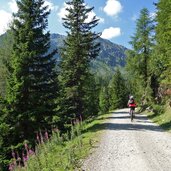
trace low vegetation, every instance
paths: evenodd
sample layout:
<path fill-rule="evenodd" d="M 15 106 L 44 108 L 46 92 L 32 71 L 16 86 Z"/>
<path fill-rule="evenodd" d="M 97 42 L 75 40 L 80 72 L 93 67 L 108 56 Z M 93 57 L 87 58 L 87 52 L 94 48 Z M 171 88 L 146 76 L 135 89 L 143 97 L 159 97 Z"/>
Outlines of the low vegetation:
<path fill-rule="evenodd" d="M 16 152 L 13 151 L 13 158 L 11 161 L 10 170 L 23 171 L 27 170 L 32 171 L 38 170 L 49 171 L 58 171 L 73 170 L 81 166 L 81 159 L 85 158 L 90 152 L 92 148 L 96 146 L 102 132 L 101 129 L 96 129 L 96 125 L 98 125 L 103 122 L 108 118 L 109 114 L 105 114 L 95 118 L 91 118 L 84 122 L 80 122 L 76 123 L 76 125 L 72 127 L 72 132 L 60 135 L 59 129 L 54 129 L 53 133 L 51 138 L 44 137 L 42 140 L 41 136 L 38 141 L 38 144 L 35 151 L 30 150 L 27 144 L 25 144 L 25 150 L 26 156 L 22 163 L 20 157 L 17 158 Z M 24 163 L 24 167 L 20 165 Z"/>
<path fill-rule="evenodd" d="M 168 103 L 167 104 L 162 106 L 161 104 L 160 106 L 158 105 L 154 106 L 154 107 L 153 111 L 149 112 L 147 112 L 149 118 L 151 119 L 165 130 L 169 131 L 170 133 L 171 131 L 171 108 Z"/>

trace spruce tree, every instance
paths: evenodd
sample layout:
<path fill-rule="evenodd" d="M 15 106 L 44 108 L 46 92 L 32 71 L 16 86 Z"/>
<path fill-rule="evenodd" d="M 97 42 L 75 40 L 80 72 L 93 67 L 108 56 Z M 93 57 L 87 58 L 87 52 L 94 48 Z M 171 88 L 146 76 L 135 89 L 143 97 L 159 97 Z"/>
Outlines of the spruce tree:
<path fill-rule="evenodd" d="M 149 86 L 151 85 L 150 80 L 149 63 L 152 51 L 152 49 L 154 42 L 154 28 L 153 21 L 150 17 L 149 12 L 146 8 L 143 8 L 140 12 L 140 16 L 136 24 L 136 30 L 135 34 L 131 38 L 130 44 L 132 45 L 132 50 L 128 51 L 127 54 L 128 58 L 127 59 L 127 69 L 130 75 L 131 83 L 135 88 L 135 92 L 139 98 L 143 97 L 142 101 L 145 103 L 147 95 L 151 93 L 147 90 L 149 90 Z"/>
<path fill-rule="evenodd" d="M 55 101 L 57 93 L 57 82 L 56 61 L 54 57 L 56 50 L 49 52 L 50 44 L 50 33 L 46 31 L 48 24 L 48 16 L 50 12 L 47 6 L 44 6 L 44 0 L 22 0 L 17 2 L 18 8 L 18 12 L 14 15 L 14 19 L 12 27 L 14 38 L 14 42 L 11 63 L 11 72 L 8 79 L 7 86 L 7 99 L 9 106 L 7 111 L 8 115 L 8 121 L 11 125 L 11 131 L 14 136 L 15 137 L 11 136 L 11 141 L 17 143 L 25 139 L 34 138 L 35 131 L 38 131 L 40 129 L 48 128 L 52 122 L 52 119 L 55 114 L 55 110 L 56 106 Z"/>
<path fill-rule="evenodd" d="M 87 76 L 85 82 L 84 86 L 86 94 L 83 100 L 84 100 L 84 113 L 87 115 L 84 117 L 94 116 L 98 114 L 99 110 L 99 92 L 100 90 L 99 85 L 96 81 L 95 79 L 95 75 L 91 74 L 90 74 L 88 78 Z"/>
<path fill-rule="evenodd" d="M 101 88 L 101 90 L 99 94 L 99 101 L 100 113 L 105 114 L 103 113 L 109 112 L 110 104 L 110 99 L 108 87 L 105 87 L 105 86 Z"/>
<path fill-rule="evenodd" d="M 110 84 L 109 84 L 110 100 L 110 109 L 115 109 L 122 108 L 126 107 L 128 94 L 126 93 L 128 93 L 125 81 L 119 69 L 120 68 L 117 68 L 115 74 L 114 74 Z"/>
<path fill-rule="evenodd" d="M 84 0 L 72 0 L 65 3 L 69 6 L 65 9 L 69 12 L 63 19 L 64 23 L 63 22 L 64 27 L 68 29 L 67 33 L 67 37 L 64 43 L 65 46 L 61 54 L 62 58 L 61 67 L 61 80 L 62 90 L 61 111 L 62 115 L 61 116 L 63 119 L 62 123 L 64 124 L 71 123 L 73 118 L 85 117 L 85 106 L 86 92 L 86 83 L 86 79 L 90 78 L 89 65 L 90 61 L 95 58 L 98 54 L 99 50 L 99 44 L 94 41 L 100 36 L 91 30 L 97 25 L 98 21 L 95 16 L 90 22 L 85 21 L 88 17 L 88 13 L 92 11 L 94 8 L 89 8 L 85 6 Z"/>
<path fill-rule="evenodd" d="M 171 1 L 169 0 L 158 0 L 160 1 L 156 4 L 158 9 L 156 19 L 157 23 L 156 30 L 156 40 L 157 44 L 155 48 L 156 53 L 155 60 L 156 68 L 158 72 L 155 74 L 158 74 L 160 77 L 160 81 L 167 86 L 170 85 L 171 85 L 171 45 L 170 47 L 171 39 L 171 17 Z"/>

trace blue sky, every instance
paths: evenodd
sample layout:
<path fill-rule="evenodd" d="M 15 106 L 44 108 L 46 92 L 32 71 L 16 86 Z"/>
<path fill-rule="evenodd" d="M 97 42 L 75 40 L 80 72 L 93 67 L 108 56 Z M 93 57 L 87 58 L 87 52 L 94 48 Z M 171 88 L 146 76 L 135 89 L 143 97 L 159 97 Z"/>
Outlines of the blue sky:
<path fill-rule="evenodd" d="M 149 11 L 152 16 L 154 16 L 156 11 L 155 7 L 152 2 L 158 2 L 158 0 L 85 0 L 85 3 L 90 7 L 94 6 L 94 10 L 89 16 L 88 20 L 91 20 L 92 15 L 96 15 L 100 20 L 98 26 L 94 30 L 102 33 L 101 37 L 109 40 L 113 42 L 124 46 L 130 48 L 129 42 L 131 37 L 135 32 L 136 20 L 139 16 L 139 13 L 142 8 L 146 7 Z M 51 13 L 49 17 L 49 29 L 51 33 L 57 33 L 65 35 L 66 29 L 62 26 L 62 22 L 61 18 L 65 16 L 66 12 L 65 9 L 66 5 L 64 0 L 45 0 L 45 4 L 48 5 L 51 10 Z M 9 23 L 12 19 L 12 12 L 16 12 L 17 8 L 15 0 L 0 0 L 0 34 L 3 34 L 8 27 Z"/>

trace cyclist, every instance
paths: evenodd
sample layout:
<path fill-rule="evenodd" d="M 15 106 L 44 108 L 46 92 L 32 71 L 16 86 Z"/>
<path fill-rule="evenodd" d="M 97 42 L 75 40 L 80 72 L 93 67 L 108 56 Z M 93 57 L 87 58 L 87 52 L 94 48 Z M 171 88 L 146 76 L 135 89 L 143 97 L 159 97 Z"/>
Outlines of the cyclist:
<path fill-rule="evenodd" d="M 136 103 L 133 96 L 130 96 L 129 101 L 128 99 L 128 104 L 127 104 L 130 109 L 130 113 L 128 114 L 131 114 L 131 109 L 134 114 L 135 106 L 136 108 Z M 132 117 L 134 116 L 130 116 Z M 132 119 L 134 118 L 130 118 Z"/>

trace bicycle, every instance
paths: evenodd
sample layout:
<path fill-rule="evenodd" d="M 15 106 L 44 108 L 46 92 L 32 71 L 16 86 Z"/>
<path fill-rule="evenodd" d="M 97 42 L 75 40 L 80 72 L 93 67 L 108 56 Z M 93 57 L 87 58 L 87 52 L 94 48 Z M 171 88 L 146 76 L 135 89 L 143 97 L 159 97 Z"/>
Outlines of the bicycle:
<path fill-rule="evenodd" d="M 134 111 L 135 107 L 130 107 L 130 111 L 131 123 L 133 121 L 134 117 Z"/>
<path fill-rule="evenodd" d="M 135 116 L 134 117 L 134 112 L 136 105 L 137 104 L 129 104 L 130 112 L 131 122 L 132 122 Z"/>

